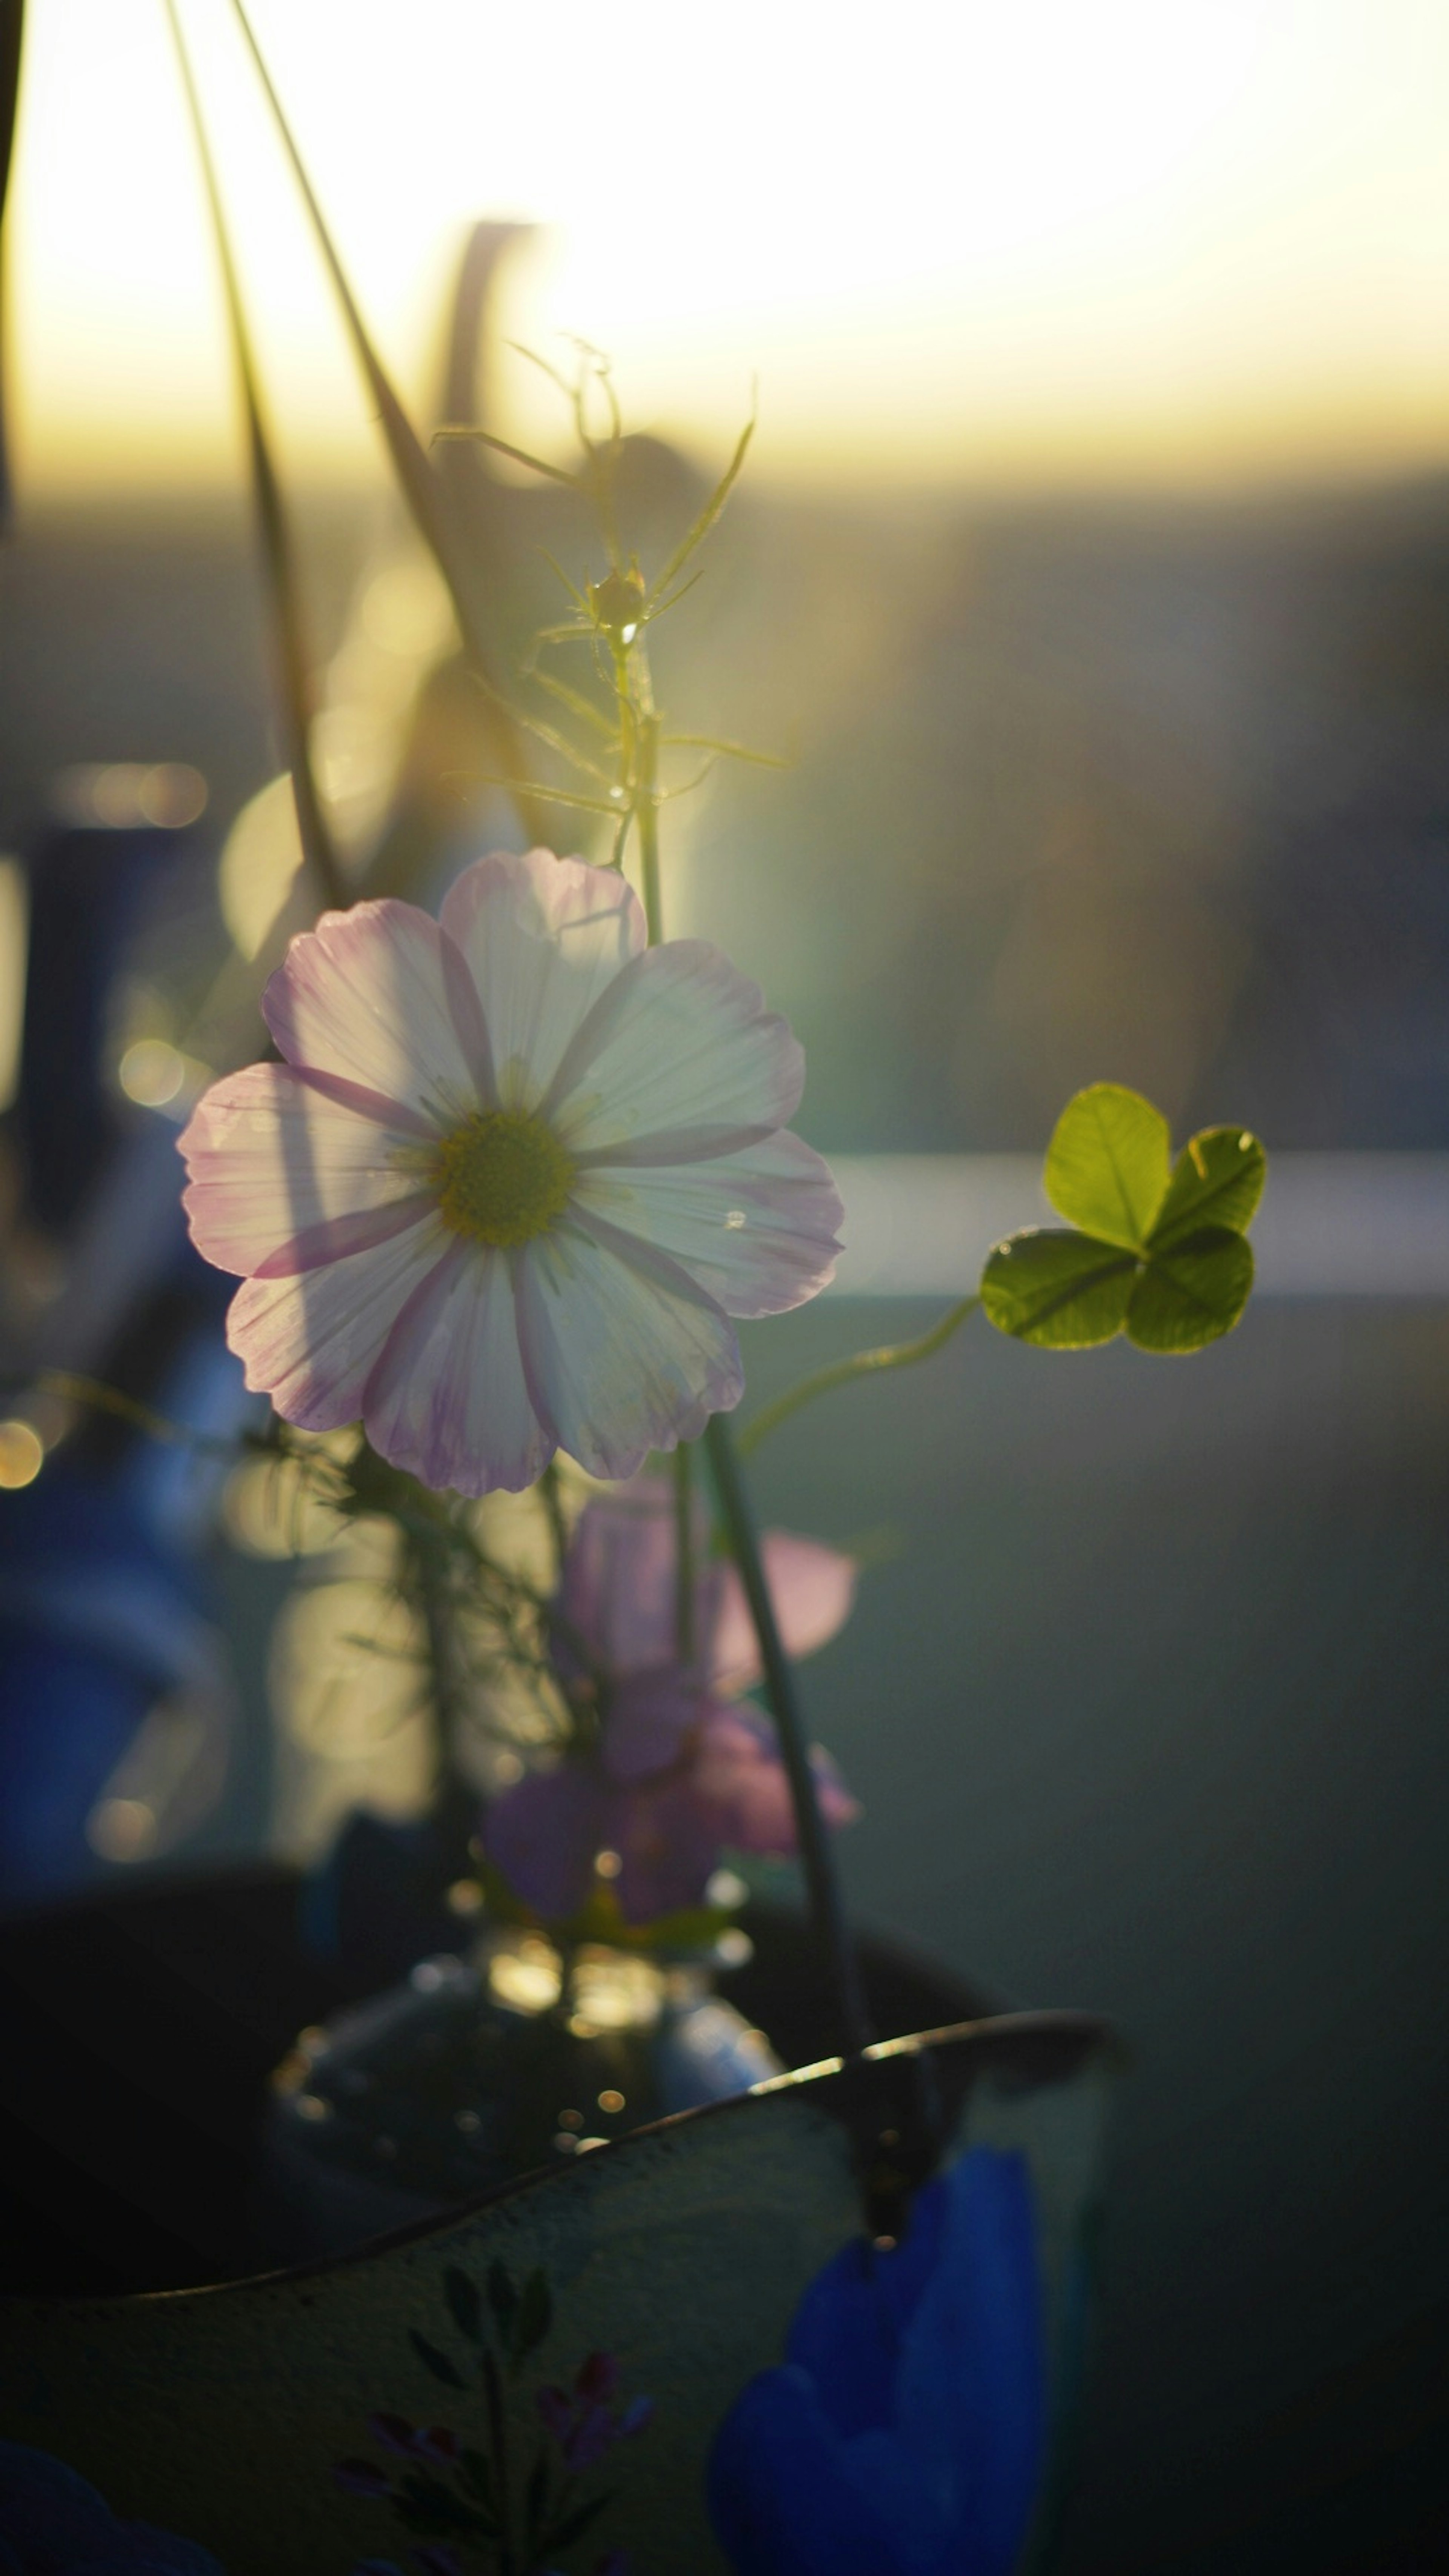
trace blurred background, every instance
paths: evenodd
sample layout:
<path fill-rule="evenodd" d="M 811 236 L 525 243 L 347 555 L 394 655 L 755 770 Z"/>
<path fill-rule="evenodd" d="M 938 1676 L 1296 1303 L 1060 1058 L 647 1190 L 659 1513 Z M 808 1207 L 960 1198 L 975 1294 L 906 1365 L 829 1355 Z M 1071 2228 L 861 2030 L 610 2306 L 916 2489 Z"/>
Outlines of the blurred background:
<path fill-rule="evenodd" d="M 1444 2187 L 1449 1416 L 1449 13 L 1419 0 L 1033 0 L 1009 12 L 904 0 L 885 17 L 814 6 L 505 12 L 454 0 L 256 0 L 253 21 L 369 322 L 421 429 L 462 416 L 561 456 L 562 406 L 516 341 L 567 367 L 573 331 L 610 351 L 628 415 L 627 531 L 652 571 L 696 510 L 760 389 L 756 452 L 694 592 L 659 632 L 658 679 L 672 718 L 788 757 L 785 774 L 721 768 L 667 818 L 669 926 L 718 936 L 806 1042 L 805 1133 L 838 1163 L 849 1216 L 840 1285 L 814 1308 L 747 1334 L 751 1405 L 829 1355 L 922 1330 L 1001 1232 L 1038 1214 L 1035 1171 L 1056 1110 L 1086 1080 L 1134 1083 L 1190 1127 L 1242 1119 L 1273 1154 L 1257 1300 L 1238 1333 L 1185 1368 L 1112 1351 L 1052 1358 L 968 1329 L 928 1371 L 840 1395 L 760 1453 L 765 1517 L 855 1546 L 869 1567 L 850 1634 L 806 1670 L 810 1712 L 866 1805 L 846 1862 L 861 1915 L 938 1951 L 1011 2002 L 1105 2009 L 1131 2041 L 1095 2372 L 1064 2564 L 1072 2576 L 1430 2568 L 1449 2534 L 1449 2195 Z M 177 1209 L 176 1128 L 210 1074 L 259 1050 L 258 981 L 306 907 L 214 252 L 163 12 L 155 0 L 31 0 L 6 232 L 5 409 L 13 510 L 0 561 L 0 1216 L 2 1231 L 0 1901 L 22 1910 L 103 1881 L 269 1850 L 307 1858 L 358 1798 L 404 1813 L 423 1783 L 423 1745 L 359 1563 L 315 1543 L 231 1447 L 248 1414 L 219 1332 L 230 1285 L 189 1254 Z M 348 870 L 431 901 L 478 846 L 520 840 L 485 706 L 458 673 L 450 608 L 398 504 L 314 247 L 224 0 L 184 6 L 301 551 L 323 790 Z M 545 547 L 576 577 L 601 565 L 568 495 L 453 448 L 442 469 L 500 669 L 557 608 Z M 36 1367 L 88 1370 L 212 1437 L 198 1449 L 21 1390 Z"/>

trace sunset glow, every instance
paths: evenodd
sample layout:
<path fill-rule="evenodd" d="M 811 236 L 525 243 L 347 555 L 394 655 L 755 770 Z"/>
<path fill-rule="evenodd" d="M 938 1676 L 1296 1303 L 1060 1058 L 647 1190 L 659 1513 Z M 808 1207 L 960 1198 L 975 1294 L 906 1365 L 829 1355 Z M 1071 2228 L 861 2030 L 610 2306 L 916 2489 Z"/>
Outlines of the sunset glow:
<path fill-rule="evenodd" d="M 542 228 L 510 264 L 503 329 L 549 352 L 573 329 L 612 351 L 635 420 L 717 444 L 761 380 L 766 468 L 789 472 L 1037 482 L 1403 468 L 1439 459 L 1449 444 L 1448 11 L 1414 0 L 1162 0 L 1033 0 L 1012 11 L 906 0 L 875 22 L 815 3 L 714 11 L 640 0 L 623 17 L 571 0 L 539 14 L 460 0 L 414 0 L 404 22 L 385 0 L 256 0 L 253 18 L 370 319 L 414 399 L 422 400 L 440 301 L 462 227 L 476 214 L 512 215 Z M 28 24 L 8 319 L 20 478 L 28 489 L 224 478 L 237 470 L 230 379 L 195 165 L 158 0 L 54 0 Z M 368 453 L 367 417 L 226 0 L 186 4 L 287 450 L 296 464 L 350 473 Z M 551 434 L 530 371 L 512 360 L 500 393 L 514 434 Z"/>

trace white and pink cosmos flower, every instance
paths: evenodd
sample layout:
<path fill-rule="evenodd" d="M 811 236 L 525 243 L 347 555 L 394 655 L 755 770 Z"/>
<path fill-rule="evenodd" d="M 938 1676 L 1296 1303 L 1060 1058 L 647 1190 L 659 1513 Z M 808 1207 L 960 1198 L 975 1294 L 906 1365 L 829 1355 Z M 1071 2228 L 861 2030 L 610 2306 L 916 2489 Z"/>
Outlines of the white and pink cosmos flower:
<path fill-rule="evenodd" d="M 739 1401 L 744 1382 L 733 1319 L 787 1311 L 814 1295 L 833 1275 L 841 1206 L 824 1161 L 785 1128 L 803 1090 L 803 1053 L 786 1024 L 715 946 L 688 939 L 648 948 L 642 906 L 617 872 L 541 851 L 480 857 L 451 887 L 438 922 L 405 901 L 366 901 L 298 936 L 264 993 L 263 1012 L 284 1062 L 257 1064 L 207 1091 L 179 1143 L 191 1178 L 184 1198 L 194 1242 L 211 1262 L 244 1278 L 228 1314 L 228 1342 L 284 1419 L 318 1432 L 361 1421 L 375 1449 L 428 1485 L 470 1495 L 528 1487 L 559 1448 L 598 1477 L 623 1478 Z"/>

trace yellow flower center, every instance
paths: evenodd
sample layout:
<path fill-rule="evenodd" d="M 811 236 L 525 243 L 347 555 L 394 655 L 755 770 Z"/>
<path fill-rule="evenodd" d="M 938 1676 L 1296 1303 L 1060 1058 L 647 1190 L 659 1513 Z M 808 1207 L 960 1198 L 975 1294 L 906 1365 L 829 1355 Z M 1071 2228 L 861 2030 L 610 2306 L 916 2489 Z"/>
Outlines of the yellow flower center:
<path fill-rule="evenodd" d="M 475 1114 L 438 1148 L 434 1168 L 442 1218 L 452 1230 L 490 1246 L 518 1245 L 547 1230 L 565 1212 L 574 1178 L 574 1162 L 545 1123 L 535 1116 L 501 1110 Z"/>

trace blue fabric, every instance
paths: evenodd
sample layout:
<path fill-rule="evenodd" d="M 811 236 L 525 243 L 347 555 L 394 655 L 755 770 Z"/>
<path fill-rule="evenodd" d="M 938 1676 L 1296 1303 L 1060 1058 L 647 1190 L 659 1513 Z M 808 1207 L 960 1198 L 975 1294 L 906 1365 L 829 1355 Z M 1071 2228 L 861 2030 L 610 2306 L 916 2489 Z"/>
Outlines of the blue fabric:
<path fill-rule="evenodd" d="M 0 2576 L 224 2576 L 218 2561 L 206 2549 L 143 2523 L 120 2522 L 89 2482 L 46 2452 L 0 2440 Z"/>
<path fill-rule="evenodd" d="M 148 1531 L 127 1480 L 84 1467 L 61 1453 L 29 1488 L 0 1495 L 0 1907 L 58 1895 L 104 1875 L 105 1865 L 86 1840 L 86 1824 L 96 1800 L 156 1698 L 186 1676 L 188 1651 L 208 1608 L 204 1575 Z"/>
<path fill-rule="evenodd" d="M 908 2238 L 894 2251 L 878 2252 L 863 2241 L 850 2244 L 809 2284 L 792 2325 L 785 2364 L 750 2381 L 720 2429 L 709 2466 L 709 2504 L 717 2533 L 739 2576 L 1011 2576 L 1029 2527 L 1043 2472 L 1046 2445 L 1047 2373 L 1035 2212 L 1024 2156 L 975 2147 L 918 2195 Z"/>

